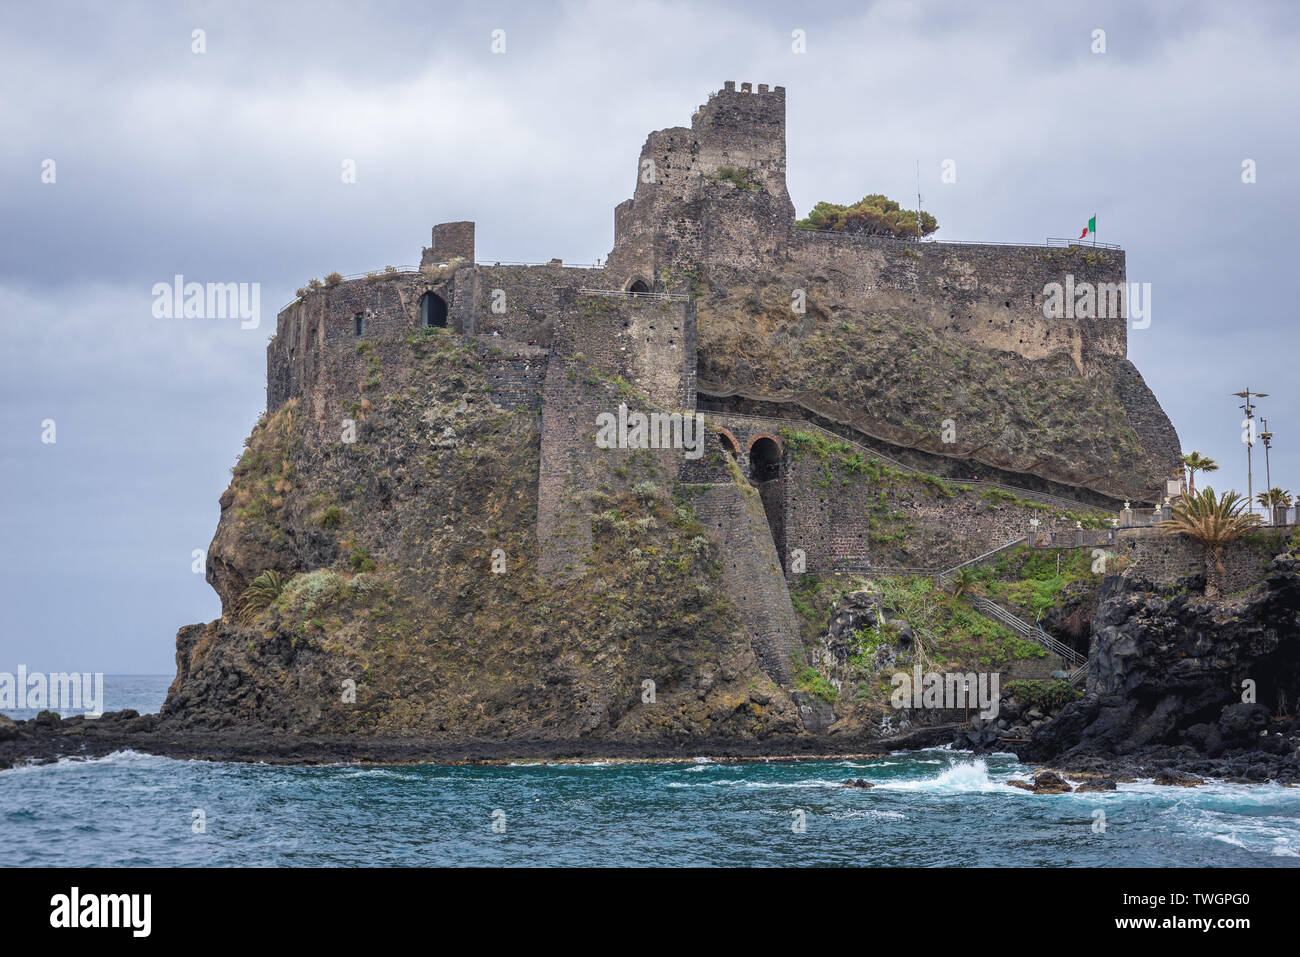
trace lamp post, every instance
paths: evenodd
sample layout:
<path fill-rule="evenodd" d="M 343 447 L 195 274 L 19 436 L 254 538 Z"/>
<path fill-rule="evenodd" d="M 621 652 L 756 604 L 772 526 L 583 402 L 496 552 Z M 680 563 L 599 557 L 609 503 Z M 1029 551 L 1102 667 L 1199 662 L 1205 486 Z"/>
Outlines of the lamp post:
<path fill-rule="evenodd" d="M 1271 471 L 1269 461 L 1269 454 L 1273 433 L 1268 430 L 1267 419 L 1261 416 L 1262 431 L 1258 434 L 1265 447 L 1266 461 L 1266 491 L 1270 493 L 1269 503 L 1267 512 L 1269 524 L 1273 523 L 1273 502 L 1271 498 Z"/>
<path fill-rule="evenodd" d="M 1246 400 L 1240 407 L 1245 413 L 1243 441 L 1247 444 L 1248 472 L 1248 491 L 1247 500 L 1250 514 L 1254 514 L 1253 495 L 1252 452 L 1255 438 L 1254 421 L 1254 406 L 1251 401 L 1252 396 L 1256 398 L 1266 397 L 1270 394 L 1256 392 L 1252 393 L 1248 386 L 1244 391 L 1233 394 Z"/>

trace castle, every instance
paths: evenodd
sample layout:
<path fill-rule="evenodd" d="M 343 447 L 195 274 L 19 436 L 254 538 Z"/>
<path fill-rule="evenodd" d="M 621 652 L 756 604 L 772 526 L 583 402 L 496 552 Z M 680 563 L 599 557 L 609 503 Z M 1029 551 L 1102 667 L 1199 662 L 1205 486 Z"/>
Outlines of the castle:
<path fill-rule="evenodd" d="M 498 407 L 540 418 L 537 530 L 542 570 L 554 575 L 579 574 L 591 541 L 591 511 L 583 499 L 600 485 L 602 460 L 593 443 L 597 417 L 624 404 L 671 412 L 704 412 L 709 425 L 704 456 L 692 459 L 671 448 L 647 452 L 655 474 L 690 491 L 693 507 L 724 556 L 724 583 L 740 607 L 757 656 L 772 679 L 787 685 L 798 658 L 787 579 L 803 572 L 861 571 L 881 564 L 872 540 L 882 501 L 869 483 L 827 483 L 816 457 L 795 455 L 791 435 L 817 435 L 882 462 L 968 488 L 1003 488 L 1007 504 L 994 509 L 918 499 L 895 509 L 915 526 L 939 528 L 953 545 L 935 563 L 974 555 L 1024 533 L 1036 506 L 1118 512 L 1120 501 L 1159 503 L 1180 451 L 1177 434 L 1127 356 L 1127 317 L 1046 319 L 1043 288 L 1068 274 L 1080 283 L 1125 283 L 1125 253 L 1107 248 L 925 242 L 800 230 L 786 185 L 785 88 L 727 82 L 682 126 L 650 133 L 638 159 L 634 195 L 614 209 L 614 245 L 603 267 L 478 264 L 472 221 L 436 225 L 416 271 L 390 271 L 310 289 L 279 313 L 276 335 L 268 347 L 268 412 L 297 397 L 326 435 L 352 415 L 368 361 L 391 366 L 410 361 L 407 338 L 422 328 L 445 328 L 475 344 Z"/>

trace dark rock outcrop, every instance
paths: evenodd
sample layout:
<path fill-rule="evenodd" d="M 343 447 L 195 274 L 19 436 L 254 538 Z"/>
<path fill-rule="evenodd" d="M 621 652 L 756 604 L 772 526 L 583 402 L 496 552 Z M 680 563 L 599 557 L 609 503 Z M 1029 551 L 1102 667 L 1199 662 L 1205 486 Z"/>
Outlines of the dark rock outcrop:
<path fill-rule="evenodd" d="M 1094 625 L 1085 698 L 1065 706 L 1055 719 L 1035 729 L 1031 742 L 1018 748 L 1024 758 L 1071 768 L 1096 755 L 1110 757 L 1118 765 L 1155 773 L 1165 768 L 1242 780 L 1300 780 L 1300 738 L 1293 712 L 1300 689 L 1300 557 L 1290 551 L 1272 559 L 1261 587 L 1244 597 L 1215 603 L 1188 591 L 1164 588 L 1142 579 L 1136 568 L 1105 581 Z"/>

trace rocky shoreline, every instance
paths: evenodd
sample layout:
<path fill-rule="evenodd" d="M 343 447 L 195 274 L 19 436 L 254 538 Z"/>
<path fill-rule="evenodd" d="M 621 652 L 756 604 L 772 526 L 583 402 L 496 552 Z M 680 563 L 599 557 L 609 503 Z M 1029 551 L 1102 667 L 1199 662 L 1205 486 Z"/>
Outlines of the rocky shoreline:
<path fill-rule="evenodd" d="M 107 713 L 95 721 L 79 717 L 63 719 L 48 711 L 26 722 L 0 718 L 0 770 L 67 759 L 94 759 L 127 750 L 184 760 L 307 766 L 314 765 L 493 764 L 588 762 L 680 763 L 706 759 L 717 762 L 876 759 L 897 752 L 951 745 L 960 751 L 1016 753 L 1010 745 L 979 746 L 970 729 L 944 724 L 886 738 L 849 742 L 806 736 L 764 741 L 692 740 L 675 747 L 641 742 L 532 740 L 499 741 L 489 740 L 451 741 L 426 738 L 368 738 L 175 729 L 155 715 L 127 711 Z M 1038 794 L 1115 790 L 1116 784 L 1148 780 L 1164 785 L 1194 787 L 1211 780 L 1249 785 L 1269 781 L 1300 787 L 1300 769 L 1293 755 L 1263 755 L 1247 748 L 1212 760 L 1187 749 L 1164 748 L 1133 755 L 1072 755 L 1033 770 L 1029 781 L 1011 780 L 1007 785 Z M 870 781 L 848 779 L 845 786 L 869 788 Z"/>
<path fill-rule="evenodd" d="M 106 713 L 95 721 L 77 717 L 62 719 L 50 711 L 28 721 L 0 720 L 0 770 L 23 764 L 49 763 L 64 758 L 96 758 L 126 749 L 179 759 L 297 765 L 348 764 L 494 764 L 536 761 L 690 761 L 703 756 L 716 761 L 739 760 L 780 761 L 877 757 L 898 750 L 914 750 L 947 744 L 953 739 L 954 725 L 919 728 L 892 737 L 848 742 L 805 735 L 746 741 L 724 738 L 692 738 L 676 744 L 609 740 L 513 739 L 509 740 L 278 734 L 231 730 L 201 731 L 176 728 L 158 716 L 127 711 Z"/>

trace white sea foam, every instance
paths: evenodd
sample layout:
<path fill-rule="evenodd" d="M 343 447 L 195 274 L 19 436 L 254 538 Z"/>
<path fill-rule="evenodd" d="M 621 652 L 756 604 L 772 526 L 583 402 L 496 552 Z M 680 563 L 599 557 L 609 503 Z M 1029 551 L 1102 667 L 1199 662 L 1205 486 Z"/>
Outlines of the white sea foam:
<path fill-rule="evenodd" d="M 1002 784 L 991 780 L 984 759 L 978 758 L 969 762 L 964 761 L 953 764 L 934 778 L 906 781 L 889 781 L 877 783 L 876 787 L 890 790 L 913 791 L 925 791 L 955 793 L 987 792 L 1004 789 Z"/>
<path fill-rule="evenodd" d="M 40 764 L 28 763 L 16 764 L 13 768 L 0 772 L 2 774 L 54 773 L 61 771 L 99 766 L 154 768 L 173 764 L 198 763 L 187 759 L 178 759 L 149 754 L 128 749 L 124 749 L 99 757 L 88 758 L 82 757 L 62 757 L 53 762 Z"/>
<path fill-rule="evenodd" d="M 718 787 L 737 787 L 755 789 L 781 789 L 842 788 L 845 783 L 841 780 L 807 779 L 793 782 L 771 781 L 752 781 L 740 779 L 724 779 L 711 781 L 693 782 L 669 782 L 666 787 L 673 788 Z"/>
<path fill-rule="evenodd" d="M 901 812 L 888 810 L 858 809 L 859 810 L 833 811 L 823 815 L 832 820 L 864 819 L 885 820 L 908 820 L 907 815 Z"/>

